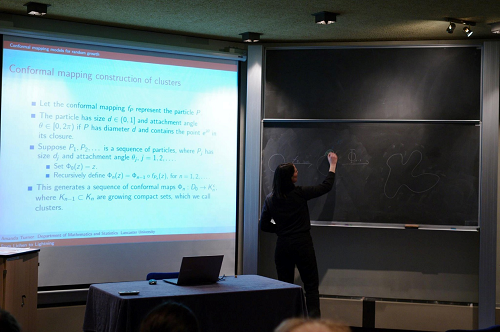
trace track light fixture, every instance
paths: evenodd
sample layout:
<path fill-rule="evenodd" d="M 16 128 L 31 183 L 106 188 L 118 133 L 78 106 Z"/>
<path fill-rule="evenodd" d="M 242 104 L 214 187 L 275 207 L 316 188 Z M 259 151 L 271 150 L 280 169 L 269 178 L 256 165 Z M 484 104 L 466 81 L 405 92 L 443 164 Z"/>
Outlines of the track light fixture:
<path fill-rule="evenodd" d="M 261 34 L 260 33 L 250 32 L 247 32 L 239 34 L 243 37 L 242 38 L 243 42 L 250 43 L 259 42 Z"/>
<path fill-rule="evenodd" d="M 473 31 L 469 28 L 471 27 L 464 27 L 463 30 L 467 37 L 470 37 L 473 33 Z"/>
<path fill-rule="evenodd" d="M 451 34 L 452 34 L 455 29 L 457 23 L 458 24 L 466 25 L 468 26 L 463 28 L 464 33 L 469 37 L 471 36 L 473 32 L 470 27 L 471 26 L 475 26 L 476 24 L 475 22 L 471 21 L 462 20 L 453 18 L 445 18 L 446 21 L 450 22 L 448 27 L 445 31 Z"/>
<path fill-rule="evenodd" d="M 335 13 L 325 11 L 321 11 L 323 12 L 319 12 L 311 15 L 315 16 L 315 23 L 318 24 L 332 24 L 336 22 L 336 18 L 337 14 Z"/>
<path fill-rule="evenodd" d="M 42 16 L 47 14 L 47 9 L 50 5 L 51 4 L 46 4 L 34 2 L 29 2 L 23 5 L 27 7 L 27 13 L 30 15 L 38 16 Z"/>
<path fill-rule="evenodd" d="M 456 28 L 456 24 L 452 22 L 451 21 L 447 29 L 446 30 L 447 32 L 451 34 L 451 32 L 452 34 L 455 28 Z"/>

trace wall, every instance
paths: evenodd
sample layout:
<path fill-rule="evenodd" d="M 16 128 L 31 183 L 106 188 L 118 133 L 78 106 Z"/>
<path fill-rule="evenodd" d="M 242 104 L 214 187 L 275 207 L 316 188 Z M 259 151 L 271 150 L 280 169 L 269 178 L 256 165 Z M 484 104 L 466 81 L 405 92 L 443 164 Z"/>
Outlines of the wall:
<path fill-rule="evenodd" d="M 76 23 L 53 20 L 46 18 L 13 15 L 0 13 L 0 33 L 8 31 L 13 33 L 26 34 L 32 37 L 38 37 L 48 35 L 54 38 L 64 39 L 69 36 L 85 41 L 103 43 L 110 41 L 118 40 L 125 45 L 164 47 L 174 51 L 210 54 L 215 53 L 219 54 L 226 52 L 244 55 L 246 46 L 241 43 L 165 34 L 155 32 L 141 31 L 121 28 L 105 27 L 97 25 Z M 86 300 L 86 291 L 45 291 L 39 293 L 39 302 L 43 307 L 38 308 L 38 332 L 70 332 L 82 330 L 85 308 L 81 303 Z"/>
<path fill-rule="evenodd" d="M 480 251 L 481 247 L 489 246 L 480 236 L 479 232 L 465 232 L 375 229 L 327 227 L 314 226 L 312 232 L 317 254 L 320 274 L 320 293 L 326 298 L 339 298 L 341 303 L 344 298 L 355 298 L 373 297 L 382 302 L 397 299 L 396 307 L 416 301 L 431 305 L 454 305 L 465 306 L 480 303 L 480 309 L 489 308 L 488 316 L 492 311 L 490 302 L 485 305 L 484 298 L 480 298 L 482 284 L 483 295 L 487 291 L 494 296 L 493 288 L 497 285 L 497 295 L 500 278 L 492 284 L 487 279 L 493 274 L 485 271 L 485 251 Z M 276 276 L 273 260 L 275 235 L 259 233 L 258 270 L 260 274 L 272 277 Z M 489 207 L 496 213 L 496 206 L 490 204 L 492 198 L 497 201 L 496 164 L 488 161 L 483 166 L 483 188 L 489 187 L 484 185 L 489 179 L 495 186 L 495 194 L 482 192 L 482 222 L 490 223 L 484 229 L 494 229 L 495 236 L 498 219 L 485 218 L 484 207 Z M 496 160 L 498 153 L 496 143 L 497 132 L 492 131 L 483 136 L 483 147 L 495 148 L 494 152 L 488 151 L 488 155 L 494 155 Z M 480 325 L 478 317 L 482 315 L 480 310 L 461 328 Z M 498 115 L 498 100 L 487 110 Z M 494 318 L 483 316 L 483 324 L 492 324 Z M 486 90 L 498 90 L 498 84 L 487 84 Z M 485 175 L 485 166 L 488 171 L 494 170 L 495 175 L 490 177 Z M 396 328 L 413 329 L 408 319 L 408 325 Z M 487 122 L 489 114 L 481 119 Z M 495 137 L 492 143 L 491 132 Z M 459 309 L 454 313 L 460 315 Z M 482 259 L 483 267 L 479 266 Z"/>
<path fill-rule="evenodd" d="M 497 237 L 496 258 L 496 298 L 497 308 L 500 308 L 500 241 L 497 240 L 500 239 L 500 209 L 497 209 L 497 232 L 496 239 Z M 500 207 L 500 183 L 498 186 L 497 207 Z M 497 309 L 497 324 L 500 324 L 500 315 Z M 498 99 L 497 102 L 500 103 L 500 97 L 498 89 L 496 90 Z M 498 157 L 498 164 L 500 165 L 500 150 L 499 148 Z M 499 179 L 500 177 L 500 166 L 497 172 Z M 500 147 L 500 129 L 499 134 L 498 141 Z M 498 76 L 500 80 L 500 69 L 497 78 Z M 500 119 L 499 121 L 499 127 L 500 125 Z"/>
<path fill-rule="evenodd" d="M 82 332 L 85 310 L 85 305 L 79 305 L 77 306 L 70 306 L 38 309 L 37 316 L 37 332 Z"/>
<path fill-rule="evenodd" d="M 311 232 L 316 249 L 320 279 L 320 294 L 331 296 L 366 297 L 430 301 L 478 303 L 479 233 L 473 232 L 428 231 L 415 230 L 351 228 L 314 226 Z M 273 252 L 276 237 L 271 234 L 261 234 L 259 246 L 259 274 L 276 277 L 273 260 Z"/>
<path fill-rule="evenodd" d="M 320 292 L 334 295 L 359 296 L 403 297 L 427 298 L 431 289 L 438 290 L 440 298 L 450 301 L 477 302 L 477 267 L 479 263 L 478 244 L 478 234 L 472 232 L 460 233 L 433 231 L 424 234 L 424 231 L 323 228 L 316 227 L 313 232 L 316 247 L 327 250 L 318 255 L 322 284 Z M 243 48 L 242 44 L 132 30 L 117 28 L 105 28 L 93 25 L 86 25 L 20 16 L 0 14 L 0 28 L 11 28 L 60 33 L 84 34 L 89 38 L 107 38 L 127 40 L 131 42 L 145 42 L 213 51 L 220 51 L 230 47 Z M 84 306 L 39 308 L 39 332 L 80 331 L 83 320 Z M 250 247 L 248 255 L 258 257 L 258 266 L 254 269 L 261 275 L 275 277 L 273 254 L 275 236 L 271 234 L 261 234 L 258 238 L 258 248 Z M 355 315 L 358 323 L 353 322 L 353 326 L 359 326 L 359 307 L 351 306 L 346 312 L 346 316 Z M 255 223 L 258 218 L 258 210 L 247 216 L 247 223 Z M 496 289 L 497 299 L 500 299 L 500 278 L 497 278 Z M 434 253 L 441 253 L 434 259 L 429 265 L 429 258 Z M 423 242 L 432 245 L 425 250 L 419 245 Z M 255 198 L 247 198 L 246 202 L 250 205 Z M 260 134 L 252 132 L 253 137 L 257 140 Z M 395 239 L 395 246 L 386 246 Z M 497 257 L 500 257 L 500 250 L 497 246 Z M 254 268 L 250 265 L 245 273 Z M 500 272 L 499 262 L 496 270 Z M 255 235 L 247 234 L 250 239 Z M 324 307 L 324 311 L 328 312 L 328 307 Z M 436 242 L 435 237 L 442 238 Z M 254 226 L 251 231 L 256 232 Z"/>

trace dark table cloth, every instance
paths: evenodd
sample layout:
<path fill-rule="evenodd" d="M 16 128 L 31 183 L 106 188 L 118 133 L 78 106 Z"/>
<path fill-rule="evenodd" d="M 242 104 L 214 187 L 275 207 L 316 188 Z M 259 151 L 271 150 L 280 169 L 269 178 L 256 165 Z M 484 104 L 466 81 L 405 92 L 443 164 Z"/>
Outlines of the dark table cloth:
<path fill-rule="evenodd" d="M 307 315 L 302 288 L 299 286 L 256 275 L 241 275 L 236 277 L 227 277 L 223 280 L 211 285 L 191 286 L 177 286 L 159 280 L 156 285 L 149 285 L 148 281 L 140 281 L 97 284 L 91 285 L 88 295 L 83 330 L 87 332 L 138 332 L 142 320 L 151 309 L 166 301 L 173 301 L 184 304 L 192 310 L 199 320 L 202 332 L 247 331 L 271 332 L 282 321 L 287 318 Z M 118 291 L 140 291 L 139 295 L 119 296 Z"/>

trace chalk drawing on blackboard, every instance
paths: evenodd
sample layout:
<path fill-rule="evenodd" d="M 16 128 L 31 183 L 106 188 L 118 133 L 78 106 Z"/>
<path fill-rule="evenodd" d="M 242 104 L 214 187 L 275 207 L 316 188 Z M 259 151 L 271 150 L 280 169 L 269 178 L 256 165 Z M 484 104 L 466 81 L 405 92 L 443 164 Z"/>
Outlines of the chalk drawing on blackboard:
<path fill-rule="evenodd" d="M 366 160 L 357 159 L 357 155 L 356 154 L 355 149 L 350 149 L 348 156 L 349 163 L 343 163 L 342 165 L 350 166 L 363 165 L 367 165 L 370 163 Z"/>
<path fill-rule="evenodd" d="M 319 157 L 316 164 L 317 171 L 324 176 L 326 176 L 328 173 L 328 166 L 329 164 L 327 158 L 327 154 L 324 155 Z M 331 151 L 326 151 L 329 152 Z M 332 150 L 331 152 L 333 152 Z"/>
<path fill-rule="evenodd" d="M 269 169 L 273 172 L 275 172 L 276 167 L 277 167 L 281 164 L 286 163 L 285 157 L 283 155 L 279 154 L 274 154 L 269 158 L 268 163 L 268 165 Z M 311 164 L 308 160 L 300 160 L 298 155 L 291 161 L 296 166 L 300 165 L 304 165 L 308 168 L 312 166 L 312 162 Z"/>
<path fill-rule="evenodd" d="M 300 160 L 298 156 L 297 155 L 294 159 L 293 157 L 292 163 L 297 166 L 298 165 L 306 165 L 307 167 L 308 168 L 312 166 L 312 162 L 311 164 L 308 160 Z"/>
<path fill-rule="evenodd" d="M 401 153 L 393 154 L 388 158 L 386 163 L 389 168 L 389 173 L 384 186 L 384 193 L 386 197 L 392 199 L 397 195 L 401 188 L 405 187 L 412 192 L 419 194 L 429 191 L 436 186 L 440 179 L 439 175 L 423 172 L 417 175 L 416 173 L 416 169 L 421 163 L 423 158 L 421 152 L 417 150 L 414 150 L 405 162 Z"/>
<path fill-rule="evenodd" d="M 274 154 L 269 158 L 268 163 L 268 165 L 269 169 L 273 172 L 275 171 L 276 167 L 283 163 L 285 163 L 285 159 L 283 155 L 279 154 Z"/>

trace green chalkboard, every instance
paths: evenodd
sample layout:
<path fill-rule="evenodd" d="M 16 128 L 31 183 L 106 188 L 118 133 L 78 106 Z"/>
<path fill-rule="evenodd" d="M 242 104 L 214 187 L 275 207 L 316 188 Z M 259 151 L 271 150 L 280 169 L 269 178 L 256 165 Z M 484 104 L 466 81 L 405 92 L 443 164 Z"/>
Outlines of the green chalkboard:
<path fill-rule="evenodd" d="M 387 119 L 426 120 L 480 120 L 481 64 L 481 48 L 469 47 L 405 47 L 387 48 L 271 49 L 266 51 L 266 61 L 264 99 L 264 118 L 269 119 Z"/>
<path fill-rule="evenodd" d="M 321 182 L 328 170 L 326 152 L 332 150 L 339 156 L 334 189 L 328 194 L 308 202 L 312 220 L 354 223 L 439 225 L 456 226 L 478 226 L 479 150 L 480 126 L 473 124 L 405 123 L 300 123 L 266 123 L 263 132 L 262 167 L 262 198 L 271 191 L 274 172 L 277 165 L 284 162 L 294 162 L 299 172 L 298 185 L 313 185 Z"/>

